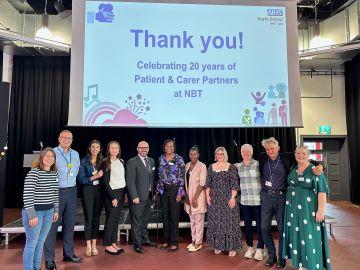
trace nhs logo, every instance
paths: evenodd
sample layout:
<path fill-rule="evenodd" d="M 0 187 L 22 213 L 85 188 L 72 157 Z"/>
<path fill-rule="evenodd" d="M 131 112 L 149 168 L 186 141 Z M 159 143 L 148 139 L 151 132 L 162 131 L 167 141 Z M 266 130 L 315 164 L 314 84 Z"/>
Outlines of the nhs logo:
<path fill-rule="evenodd" d="M 267 15 L 270 16 L 283 16 L 283 10 L 281 9 L 267 9 Z"/>

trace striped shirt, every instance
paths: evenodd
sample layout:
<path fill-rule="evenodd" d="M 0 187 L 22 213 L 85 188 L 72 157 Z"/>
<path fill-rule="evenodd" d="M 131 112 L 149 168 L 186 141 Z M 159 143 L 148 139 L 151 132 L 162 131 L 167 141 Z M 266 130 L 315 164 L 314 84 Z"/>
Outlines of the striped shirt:
<path fill-rule="evenodd" d="M 28 219 L 36 218 L 36 210 L 46 210 L 50 209 L 54 207 L 56 212 L 58 212 L 59 204 L 59 182 L 58 175 L 57 171 L 47 171 L 36 168 L 30 170 L 25 179 L 24 186 L 23 198 L 24 206 Z"/>
<path fill-rule="evenodd" d="M 260 203 L 261 179 L 260 175 L 259 166 L 259 162 L 253 159 L 252 159 L 250 163 L 246 166 L 243 162 L 239 163 L 238 172 L 240 179 L 240 183 L 241 197 L 240 201 L 242 205 L 256 206 L 261 204 Z"/>

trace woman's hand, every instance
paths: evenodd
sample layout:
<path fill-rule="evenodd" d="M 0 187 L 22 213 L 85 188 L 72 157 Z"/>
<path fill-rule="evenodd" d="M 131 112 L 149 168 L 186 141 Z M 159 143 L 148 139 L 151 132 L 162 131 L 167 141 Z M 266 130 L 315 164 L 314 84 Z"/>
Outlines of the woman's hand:
<path fill-rule="evenodd" d="M 318 210 L 316 214 L 316 222 L 320 222 L 319 223 L 323 221 L 324 221 L 325 216 L 324 215 L 324 211 Z"/>
<path fill-rule="evenodd" d="M 191 202 L 191 204 L 193 208 L 197 208 L 198 204 L 198 199 L 194 197 Z"/>
<path fill-rule="evenodd" d="M 118 200 L 117 199 L 113 199 L 112 201 L 112 205 L 113 207 L 117 207 L 118 203 Z"/>
<path fill-rule="evenodd" d="M 228 203 L 228 205 L 231 209 L 232 208 L 235 206 L 236 202 L 234 197 L 231 197 L 231 198 Z"/>
<path fill-rule="evenodd" d="M 209 194 L 206 199 L 207 199 L 208 206 L 209 205 L 211 205 L 211 198 Z"/>
<path fill-rule="evenodd" d="M 185 199 L 185 203 L 188 205 L 190 205 L 190 202 L 188 197 L 186 195 Z"/>
<path fill-rule="evenodd" d="M 38 219 L 39 218 L 35 217 L 31 219 L 30 218 L 29 223 L 30 227 L 33 228 L 38 224 Z"/>
<path fill-rule="evenodd" d="M 59 216 L 58 213 L 54 213 L 53 218 L 53 223 L 57 221 Z"/>
<path fill-rule="evenodd" d="M 183 196 L 177 195 L 176 198 L 176 202 L 180 202 L 182 197 Z"/>
<path fill-rule="evenodd" d="M 101 178 L 103 175 L 103 171 L 101 170 L 97 173 L 96 177 L 97 175 L 97 178 Z"/>

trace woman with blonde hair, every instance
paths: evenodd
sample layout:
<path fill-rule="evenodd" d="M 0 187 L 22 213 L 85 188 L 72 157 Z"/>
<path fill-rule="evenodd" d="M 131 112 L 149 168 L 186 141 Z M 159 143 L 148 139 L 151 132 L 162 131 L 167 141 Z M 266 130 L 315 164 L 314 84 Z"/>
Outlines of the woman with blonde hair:
<path fill-rule="evenodd" d="M 216 162 L 210 165 L 208 169 L 208 175 L 205 187 L 208 206 L 207 243 L 215 249 L 215 254 L 220 254 L 224 251 L 229 251 L 228 255 L 232 257 L 236 255 L 236 250 L 241 248 L 240 209 L 235 199 L 239 186 L 239 182 L 236 167 L 228 162 L 228 157 L 226 149 L 223 147 L 218 147 L 214 153 Z"/>

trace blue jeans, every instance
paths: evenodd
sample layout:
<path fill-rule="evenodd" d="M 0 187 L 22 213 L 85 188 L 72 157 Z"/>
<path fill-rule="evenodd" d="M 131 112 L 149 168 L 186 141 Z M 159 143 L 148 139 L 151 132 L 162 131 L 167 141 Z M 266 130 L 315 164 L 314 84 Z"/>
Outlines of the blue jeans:
<path fill-rule="evenodd" d="M 38 219 L 38 224 L 32 228 L 29 224 L 29 220 L 24 209 L 22 211 L 22 220 L 26 235 L 26 242 L 23 253 L 23 258 L 24 270 L 28 270 L 41 269 L 41 265 L 43 248 L 44 243 L 49 231 L 51 227 L 52 222 L 54 213 L 54 208 L 48 210 L 40 211 L 36 211 L 36 216 Z"/>

